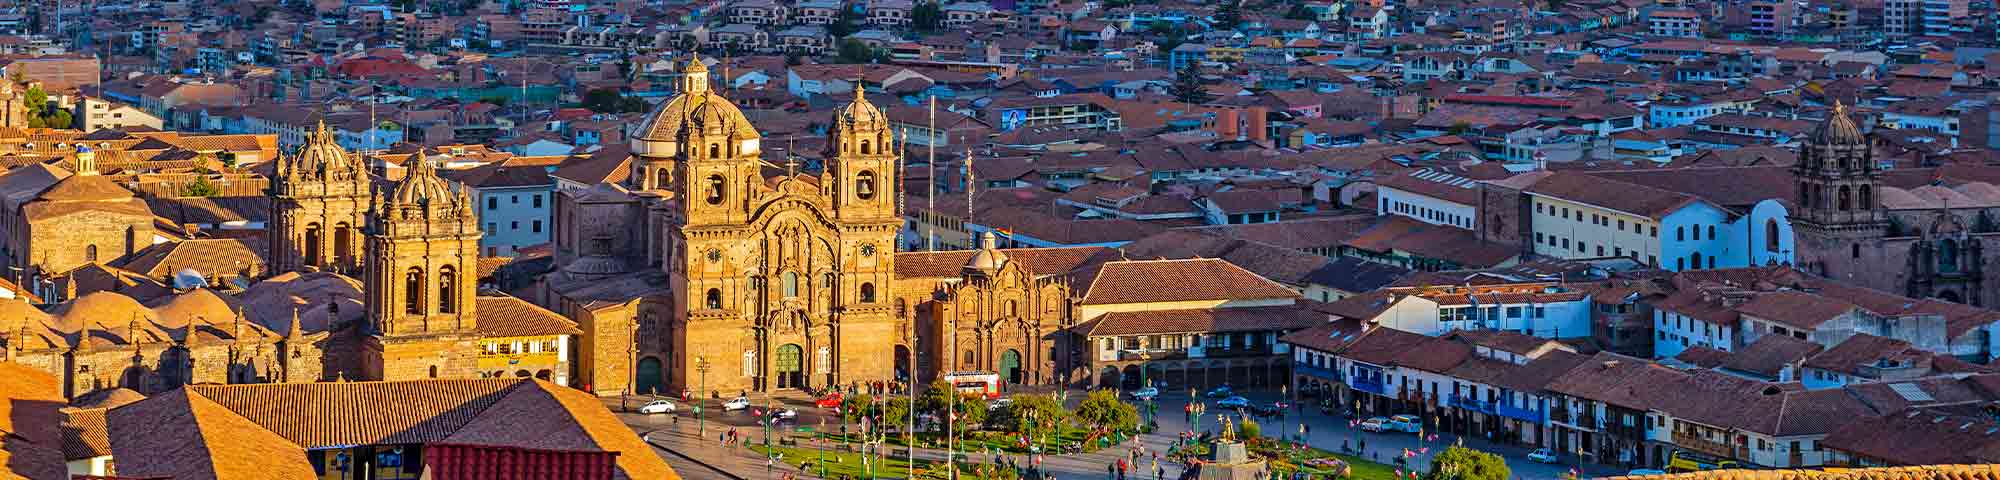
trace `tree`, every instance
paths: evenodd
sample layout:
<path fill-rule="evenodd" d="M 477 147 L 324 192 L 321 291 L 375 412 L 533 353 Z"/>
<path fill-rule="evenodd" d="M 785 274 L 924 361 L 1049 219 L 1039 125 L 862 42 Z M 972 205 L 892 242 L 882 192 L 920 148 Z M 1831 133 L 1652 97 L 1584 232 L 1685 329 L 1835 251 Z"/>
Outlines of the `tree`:
<path fill-rule="evenodd" d="M 1289 10 L 1285 13 L 1284 18 L 1295 20 L 1314 20 L 1318 18 L 1316 13 L 1311 10 L 1304 2 L 1292 4 Z"/>
<path fill-rule="evenodd" d="M 943 16 L 939 3 L 934 1 L 922 1 L 913 7 L 911 14 L 912 27 L 921 32 L 934 32 L 941 28 Z"/>
<path fill-rule="evenodd" d="M 1249 418 L 1243 418 L 1238 425 L 1236 434 L 1240 440 L 1247 441 L 1261 436 L 1261 425 Z"/>
<path fill-rule="evenodd" d="M 207 181 L 206 177 L 198 176 L 193 181 L 184 186 L 181 193 L 185 197 L 211 197 L 221 194 L 218 187 Z"/>
<path fill-rule="evenodd" d="M 614 88 L 598 88 L 586 92 L 583 102 L 584 107 L 598 113 L 633 113 L 647 111 L 646 104 L 642 99 L 624 96 Z"/>
<path fill-rule="evenodd" d="M 1221 5 L 1220 5 L 1211 18 L 1217 30 L 1232 30 L 1238 27 L 1242 21 L 1242 17 L 1240 0 L 1229 0 Z"/>
<path fill-rule="evenodd" d="M 912 416 L 911 402 L 908 398 L 891 398 L 883 404 L 881 419 L 885 425 L 881 425 L 885 429 L 890 426 L 895 426 L 902 434 L 907 442 L 909 435 L 914 433 L 909 427 Z"/>
<path fill-rule="evenodd" d="M 1426 477 L 1429 480 L 1506 480 L 1512 475 L 1503 458 L 1497 455 L 1459 446 L 1452 446 L 1439 454 L 1431 463 L 1432 469 Z"/>
<path fill-rule="evenodd" d="M 854 64 L 874 62 L 883 56 L 880 51 L 857 39 L 850 38 L 841 40 L 838 47 L 836 56 L 839 63 L 850 63 Z"/>
<path fill-rule="evenodd" d="M 1137 426 L 1139 417 L 1135 408 L 1119 399 L 1115 391 L 1108 389 L 1101 389 L 1092 392 L 1082 401 L 1074 412 L 1075 418 L 1098 432 L 1130 429 Z"/>
<path fill-rule="evenodd" d="M 860 30 L 863 18 L 859 11 L 850 6 L 843 6 L 840 11 L 835 22 L 829 25 L 827 29 L 829 34 L 836 38 L 842 38 Z"/>
<path fill-rule="evenodd" d="M 979 396 L 971 395 L 954 395 L 956 402 L 954 409 L 949 413 L 957 416 L 949 422 L 954 433 L 963 434 L 985 423 L 988 413 L 987 405 Z"/>
<path fill-rule="evenodd" d="M 841 407 L 841 414 L 845 422 L 853 423 L 858 422 L 865 417 L 871 417 L 878 413 L 878 407 L 874 403 L 874 399 L 869 395 L 863 394 L 844 398 Z"/>
<path fill-rule="evenodd" d="M 1014 402 L 990 417 L 987 423 L 991 428 L 1020 433 L 1052 431 L 1058 423 L 1068 418 L 1069 414 L 1055 398 L 1049 395 L 1019 395 L 1014 397 Z"/>
<path fill-rule="evenodd" d="M 1213 99 L 1212 95 L 1208 93 L 1201 81 L 1201 73 L 1197 62 L 1190 61 L 1177 71 L 1173 82 L 1169 87 L 1169 94 L 1179 102 L 1191 104 L 1203 104 Z"/>

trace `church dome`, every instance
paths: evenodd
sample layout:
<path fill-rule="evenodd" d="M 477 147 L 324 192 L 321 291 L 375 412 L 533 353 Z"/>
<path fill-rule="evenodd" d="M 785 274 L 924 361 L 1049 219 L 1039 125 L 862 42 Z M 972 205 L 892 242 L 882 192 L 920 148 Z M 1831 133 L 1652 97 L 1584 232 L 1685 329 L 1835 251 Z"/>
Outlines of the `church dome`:
<path fill-rule="evenodd" d="M 739 108 L 720 95 L 708 88 L 707 69 L 696 57 L 683 70 L 680 93 L 662 104 L 646 117 L 634 133 L 631 143 L 633 153 L 645 156 L 663 157 L 677 154 L 675 147 L 689 135 L 713 136 L 718 139 L 732 137 L 739 141 L 759 139 L 758 133 Z M 738 152 L 744 154 L 754 154 L 754 148 L 748 148 L 749 152 Z"/>
<path fill-rule="evenodd" d="M 854 99 L 843 108 L 836 116 L 836 125 L 844 129 L 855 128 L 881 128 L 887 126 L 887 119 L 883 112 L 865 98 L 865 92 L 861 82 L 854 81 Z"/>
<path fill-rule="evenodd" d="M 1810 137 L 1814 144 L 1823 146 L 1842 145 L 1862 145 L 1866 143 L 1864 135 L 1848 114 L 1847 109 L 1844 104 L 1836 102 L 1833 111 L 1829 113 L 1827 119 L 1821 123 L 1811 132 Z"/>
<path fill-rule="evenodd" d="M 345 172 L 351 170 L 352 160 L 348 152 L 339 145 L 326 124 L 322 119 L 304 146 L 285 164 L 286 171 L 281 173 L 316 175 L 334 172 Z"/>
<path fill-rule="evenodd" d="M 975 271 L 989 274 L 998 271 L 1008 260 L 1007 255 L 1003 252 L 996 248 L 996 240 L 991 232 L 983 232 L 980 237 L 981 247 L 968 261 L 964 267 L 967 271 Z"/>
<path fill-rule="evenodd" d="M 450 204 L 456 201 L 457 195 L 446 181 L 436 176 L 435 167 L 427 160 L 414 157 L 411 161 L 415 163 L 404 180 L 396 185 L 390 196 L 391 202 L 398 205 L 413 206 L 437 203 L 441 205 Z"/>

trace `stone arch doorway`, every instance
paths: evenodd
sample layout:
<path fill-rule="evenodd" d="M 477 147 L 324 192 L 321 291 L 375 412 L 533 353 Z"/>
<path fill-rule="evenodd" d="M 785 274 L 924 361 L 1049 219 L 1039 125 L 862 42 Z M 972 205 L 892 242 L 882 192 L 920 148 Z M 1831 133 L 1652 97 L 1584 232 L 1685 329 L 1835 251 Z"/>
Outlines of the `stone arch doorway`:
<path fill-rule="evenodd" d="M 1106 388 L 1115 388 L 1118 386 L 1120 374 L 1116 367 L 1107 366 L 1100 372 L 1098 385 L 1101 387 Z"/>
<path fill-rule="evenodd" d="M 802 388 L 804 378 L 802 366 L 803 349 L 798 344 L 785 344 L 777 349 L 775 356 L 777 388 Z"/>
<path fill-rule="evenodd" d="M 899 344 L 894 347 L 894 366 L 896 379 L 900 381 L 907 381 L 911 376 L 912 372 L 911 368 L 912 362 L 911 352 L 908 346 Z"/>
<path fill-rule="evenodd" d="M 1120 388 L 1127 389 L 1136 389 L 1141 381 L 1143 374 L 1139 366 L 1135 365 L 1128 365 L 1123 368 Z"/>
<path fill-rule="evenodd" d="M 653 357 L 647 357 L 640 360 L 637 366 L 635 376 L 635 392 L 639 394 L 658 394 L 660 389 L 662 365 L 660 359 Z"/>
<path fill-rule="evenodd" d="M 1019 384 L 1024 382 L 1023 371 L 1021 368 L 1021 356 L 1018 350 L 1009 349 L 1003 352 L 1000 358 L 998 365 L 999 374 L 1002 379 L 1008 383 L 1013 384 Z"/>

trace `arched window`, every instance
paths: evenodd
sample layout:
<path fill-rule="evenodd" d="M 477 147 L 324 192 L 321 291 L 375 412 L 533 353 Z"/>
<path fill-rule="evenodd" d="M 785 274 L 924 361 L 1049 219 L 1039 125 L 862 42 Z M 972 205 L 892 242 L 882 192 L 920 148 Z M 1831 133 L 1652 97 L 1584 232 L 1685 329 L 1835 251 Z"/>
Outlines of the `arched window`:
<path fill-rule="evenodd" d="M 721 156 L 720 151 L 719 144 L 710 143 L 709 148 L 709 158 L 718 158 Z"/>
<path fill-rule="evenodd" d="M 86 245 L 85 260 L 89 262 L 96 262 L 98 259 L 98 248 L 96 244 Z"/>
<path fill-rule="evenodd" d="M 321 254 L 322 227 L 316 223 L 310 223 L 305 228 L 303 235 L 303 254 L 305 258 L 305 264 L 310 265 L 318 265 Z"/>
<path fill-rule="evenodd" d="M 1710 225 L 1706 227 L 1706 237 L 1712 240 L 1716 238 L 1716 233 L 1714 225 Z"/>
<path fill-rule="evenodd" d="M 1840 211 L 1847 211 L 1851 209 L 1852 205 L 1852 189 L 1848 186 L 1841 186 L 1838 191 L 1838 202 L 1837 209 Z"/>
<path fill-rule="evenodd" d="M 1776 253 L 1781 251 L 1780 229 L 1775 219 L 1767 219 L 1765 226 L 1765 247 L 1768 252 Z"/>
<path fill-rule="evenodd" d="M 439 367 L 435 365 L 429 366 L 429 378 L 439 378 Z"/>
<path fill-rule="evenodd" d="M 1859 194 L 1857 208 L 1865 210 L 1871 209 L 1875 206 L 1872 201 L 1872 188 L 1868 185 L 1861 185 L 1859 188 Z"/>
<path fill-rule="evenodd" d="M 706 198 L 707 203 L 711 205 L 719 205 L 724 201 L 725 191 L 725 181 L 721 175 L 711 175 L 708 179 L 708 190 Z"/>
<path fill-rule="evenodd" d="M 722 308 L 722 304 L 721 293 L 719 289 L 712 288 L 706 291 L 704 306 L 709 309 L 714 310 L 718 310 Z"/>
<path fill-rule="evenodd" d="M 875 287 L 870 283 L 865 282 L 861 284 L 859 291 L 859 300 L 863 303 L 874 303 L 876 300 L 876 296 Z"/>
<path fill-rule="evenodd" d="M 1006 300 L 1004 314 L 1007 316 L 1014 316 L 1018 315 L 1018 300 Z"/>
<path fill-rule="evenodd" d="M 866 140 L 862 140 L 860 144 L 860 154 L 872 154 L 870 141 Z"/>
<path fill-rule="evenodd" d="M 410 314 L 422 314 L 424 305 L 424 294 L 427 284 L 423 270 L 417 267 L 412 267 L 406 274 L 405 311 Z"/>
<path fill-rule="evenodd" d="M 788 298 L 797 297 L 799 287 L 798 280 L 798 275 L 794 272 L 785 272 L 782 276 L 782 291 L 783 297 Z"/>
<path fill-rule="evenodd" d="M 450 266 L 445 266 L 440 268 L 438 276 L 438 291 L 439 303 L 438 312 L 443 313 L 456 313 L 456 281 L 455 270 Z"/>
<path fill-rule="evenodd" d="M 870 171 L 863 171 L 857 174 L 855 187 L 857 197 L 863 200 L 871 200 L 875 193 L 875 175 Z"/>
<path fill-rule="evenodd" d="M 1685 227 L 1676 227 L 1675 232 L 1676 241 L 1686 241 L 1685 232 Z"/>
<path fill-rule="evenodd" d="M 656 171 L 655 188 L 665 189 L 671 184 L 671 171 L 663 168 Z"/>
<path fill-rule="evenodd" d="M 1702 255 L 1698 252 L 1690 254 L 1688 261 L 1691 269 L 1700 269 L 1702 266 Z"/>

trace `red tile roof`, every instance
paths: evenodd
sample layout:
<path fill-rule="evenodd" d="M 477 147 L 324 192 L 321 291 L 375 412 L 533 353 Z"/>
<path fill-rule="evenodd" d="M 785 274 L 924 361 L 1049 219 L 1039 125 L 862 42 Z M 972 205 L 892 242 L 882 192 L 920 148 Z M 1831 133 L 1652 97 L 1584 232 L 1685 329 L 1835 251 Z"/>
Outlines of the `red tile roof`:
<path fill-rule="evenodd" d="M 1282 285 L 1220 259 L 1186 259 L 1178 260 L 1118 261 L 1105 263 L 1097 270 L 1080 303 L 1086 305 L 1195 301 L 1294 299 L 1301 297 L 1298 293 Z"/>

